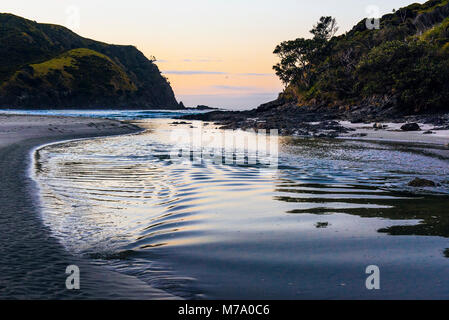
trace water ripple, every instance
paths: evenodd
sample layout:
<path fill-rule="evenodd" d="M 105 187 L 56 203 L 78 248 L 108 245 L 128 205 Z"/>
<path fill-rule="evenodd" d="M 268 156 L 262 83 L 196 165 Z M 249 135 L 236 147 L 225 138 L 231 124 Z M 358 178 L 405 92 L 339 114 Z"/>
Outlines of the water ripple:
<path fill-rule="evenodd" d="M 300 290 L 299 280 L 308 283 L 308 268 L 313 268 L 304 259 L 318 261 L 332 269 L 328 263 L 351 264 L 359 249 L 381 261 L 386 259 L 381 247 L 396 245 L 389 235 L 426 235 L 449 237 L 448 197 L 434 194 L 425 196 L 411 194 L 406 185 L 412 177 L 423 176 L 438 181 L 449 173 L 449 162 L 399 148 L 364 143 L 312 140 L 284 141 L 277 171 L 266 171 L 260 166 L 238 166 L 195 162 L 179 165 L 170 162 L 170 147 L 166 124 L 139 135 L 71 142 L 42 148 L 37 155 L 36 178 L 41 188 L 44 206 L 43 219 L 63 245 L 71 252 L 89 257 L 173 293 L 189 298 L 214 297 L 246 297 L 241 291 L 226 284 L 226 278 L 246 284 L 280 297 L 295 298 Z M 402 244 L 403 256 L 409 255 L 418 249 L 429 250 L 424 241 L 414 239 Z M 297 286 L 297 290 L 282 290 L 281 272 Z M 249 290 L 252 298 L 273 296 Z M 344 251 L 338 259 L 329 260 L 334 252 Z M 444 185 L 434 192 L 447 193 L 448 187 Z M 359 248 L 366 241 L 373 243 L 372 247 Z M 448 246 L 434 249 L 443 252 Z M 329 275 L 324 274 L 323 279 L 332 279 Z M 335 266 L 335 272 L 341 272 L 340 267 Z M 346 242 L 353 238 L 352 247 Z M 320 248 L 329 253 L 326 257 Z M 375 244 L 382 240 L 383 246 Z"/>

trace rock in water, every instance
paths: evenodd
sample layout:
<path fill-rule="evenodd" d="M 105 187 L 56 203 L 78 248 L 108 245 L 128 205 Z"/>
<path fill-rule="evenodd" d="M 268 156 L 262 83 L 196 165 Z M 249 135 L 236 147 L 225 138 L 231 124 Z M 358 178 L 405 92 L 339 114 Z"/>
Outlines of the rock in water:
<path fill-rule="evenodd" d="M 389 126 L 386 125 L 381 124 L 383 123 L 375 123 L 373 126 L 374 129 L 385 129 Z"/>
<path fill-rule="evenodd" d="M 435 182 L 425 179 L 416 178 L 408 184 L 408 186 L 415 187 L 436 187 L 436 186 Z"/>
<path fill-rule="evenodd" d="M 420 126 L 416 123 L 406 123 L 408 124 L 404 124 L 401 128 L 402 131 L 419 131 L 421 130 Z"/>

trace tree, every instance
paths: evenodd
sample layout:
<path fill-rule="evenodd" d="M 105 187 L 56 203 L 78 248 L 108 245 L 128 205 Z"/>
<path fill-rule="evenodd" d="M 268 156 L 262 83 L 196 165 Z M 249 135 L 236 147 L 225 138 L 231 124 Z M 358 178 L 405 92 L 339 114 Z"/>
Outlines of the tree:
<path fill-rule="evenodd" d="M 310 39 L 299 38 L 295 40 L 287 41 L 283 42 L 275 48 L 274 53 L 279 56 L 281 61 L 273 67 L 277 75 L 286 86 L 291 83 L 295 83 L 302 87 L 307 88 L 310 86 L 314 77 L 314 70 L 324 57 L 325 50 L 330 39 L 334 36 L 338 29 L 336 19 L 329 16 L 330 17 L 321 17 L 319 21 L 310 32 L 314 37 Z"/>
<path fill-rule="evenodd" d="M 328 41 L 333 37 L 335 36 L 339 29 L 336 19 L 330 16 L 322 16 L 319 21 L 313 28 L 310 32 L 314 35 L 314 39 Z"/>
<path fill-rule="evenodd" d="M 310 63 L 315 46 L 315 42 L 311 39 L 297 38 L 299 39 L 283 42 L 277 46 L 273 53 L 276 54 L 280 57 L 281 61 L 273 67 L 279 77 L 284 84 L 287 85 L 293 82 L 298 82 L 306 86 L 309 84 L 309 80 L 311 64 Z"/>

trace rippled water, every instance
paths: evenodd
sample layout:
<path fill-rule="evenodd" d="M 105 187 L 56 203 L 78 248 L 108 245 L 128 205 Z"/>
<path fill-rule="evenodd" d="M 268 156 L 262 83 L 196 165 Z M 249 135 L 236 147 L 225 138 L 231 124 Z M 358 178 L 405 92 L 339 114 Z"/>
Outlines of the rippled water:
<path fill-rule="evenodd" d="M 290 299 L 333 298 L 449 298 L 448 260 L 449 236 L 449 160 L 443 157 L 433 157 L 426 149 L 394 144 L 379 144 L 351 141 L 293 139 L 281 138 L 278 170 L 274 170 L 258 165 L 236 165 L 214 164 L 209 161 L 173 163 L 169 155 L 176 144 L 169 139 L 171 131 L 170 120 L 149 120 L 138 123 L 150 129 L 142 134 L 71 142 L 43 147 L 36 153 L 35 176 L 41 188 L 44 220 L 68 251 L 81 255 L 124 273 L 135 276 L 154 286 L 186 298 Z M 365 268 L 375 264 L 381 268 L 381 291 L 367 291 Z M 432 179 L 440 183 L 438 187 L 417 192 L 406 185 L 416 176 Z M 205 131 L 218 132 L 205 126 Z"/>

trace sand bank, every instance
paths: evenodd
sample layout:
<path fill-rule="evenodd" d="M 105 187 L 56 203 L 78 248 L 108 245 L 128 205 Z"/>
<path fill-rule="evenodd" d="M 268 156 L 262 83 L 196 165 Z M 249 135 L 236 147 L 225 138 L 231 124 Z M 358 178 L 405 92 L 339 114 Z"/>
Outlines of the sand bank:
<path fill-rule="evenodd" d="M 78 257 L 73 256 L 63 248 L 40 219 L 38 190 L 36 184 L 29 176 L 30 152 L 39 145 L 65 140 L 132 133 L 140 130 L 138 127 L 118 121 L 97 119 L 41 116 L 0 115 L 0 229 L 0 299 L 171 299 L 176 298 L 165 292 L 158 290 L 135 278 L 117 273 Z M 78 265 L 81 273 L 81 290 L 68 291 L 65 286 L 66 275 L 65 270 L 68 265 Z"/>
<path fill-rule="evenodd" d="M 416 144 L 426 144 L 443 146 L 447 147 L 449 142 L 449 130 L 432 130 L 436 127 L 435 125 L 419 123 L 421 130 L 419 131 L 402 131 L 401 128 L 405 123 L 379 123 L 386 127 L 383 129 L 374 129 L 374 123 L 351 123 L 347 121 L 340 121 L 340 124 L 347 128 L 355 129 L 356 131 L 340 136 L 343 138 L 349 139 L 354 138 L 358 140 L 366 140 L 377 141 L 398 142 Z"/>

